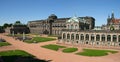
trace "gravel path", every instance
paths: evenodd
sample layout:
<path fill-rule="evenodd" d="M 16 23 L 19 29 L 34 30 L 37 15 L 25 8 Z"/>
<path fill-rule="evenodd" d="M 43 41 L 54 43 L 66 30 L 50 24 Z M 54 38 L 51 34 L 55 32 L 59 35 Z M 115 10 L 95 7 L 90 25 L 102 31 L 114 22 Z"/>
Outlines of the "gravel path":
<path fill-rule="evenodd" d="M 48 42 L 40 43 L 37 44 L 33 43 L 35 44 L 30 44 L 22 42 L 23 41 L 15 40 L 14 38 L 5 36 L 2 34 L 0 34 L 0 38 L 1 37 L 7 40 L 7 42 L 11 43 L 13 45 L 10 47 L 15 47 L 17 49 L 23 50 L 35 56 L 37 57 L 35 58 L 47 60 L 51 60 L 51 62 L 120 62 L 120 52 L 115 54 L 111 54 L 106 56 L 98 57 L 92 57 L 82 56 L 76 55 L 72 53 L 68 53 L 58 52 L 51 50 L 40 47 L 40 46 L 48 44 L 55 44 L 57 40 Z M 0 49 L 1 51 L 1 47 Z"/>

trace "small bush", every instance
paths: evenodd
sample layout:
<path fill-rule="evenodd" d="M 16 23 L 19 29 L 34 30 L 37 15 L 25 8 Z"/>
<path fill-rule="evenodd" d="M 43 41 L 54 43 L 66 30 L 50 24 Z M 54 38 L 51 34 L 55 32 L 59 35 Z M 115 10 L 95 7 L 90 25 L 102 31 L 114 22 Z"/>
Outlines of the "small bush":
<path fill-rule="evenodd" d="M 65 46 L 62 46 L 50 44 L 48 45 L 42 46 L 42 47 L 53 50 L 57 51 L 59 48 L 65 48 Z"/>
<path fill-rule="evenodd" d="M 77 51 L 79 49 L 77 48 L 67 48 L 62 51 L 66 53 L 71 53 Z"/>

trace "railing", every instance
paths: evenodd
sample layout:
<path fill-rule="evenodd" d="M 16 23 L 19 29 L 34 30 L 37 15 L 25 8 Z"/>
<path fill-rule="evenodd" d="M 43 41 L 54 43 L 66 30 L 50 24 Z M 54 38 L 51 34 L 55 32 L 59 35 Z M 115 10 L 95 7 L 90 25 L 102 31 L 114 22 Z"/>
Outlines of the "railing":
<path fill-rule="evenodd" d="M 73 32 L 90 32 L 88 33 L 92 32 L 95 33 L 93 32 L 98 33 L 120 33 L 120 30 L 112 30 L 114 31 L 108 30 L 86 30 L 74 29 L 62 29 L 62 31 Z"/>

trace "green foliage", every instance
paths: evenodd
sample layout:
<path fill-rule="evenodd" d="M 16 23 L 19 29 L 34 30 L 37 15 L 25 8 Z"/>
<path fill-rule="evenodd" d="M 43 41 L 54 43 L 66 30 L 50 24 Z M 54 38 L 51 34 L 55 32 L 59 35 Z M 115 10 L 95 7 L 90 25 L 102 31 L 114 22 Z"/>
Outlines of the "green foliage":
<path fill-rule="evenodd" d="M 47 35 L 50 37 L 58 37 L 60 35 Z"/>
<path fill-rule="evenodd" d="M 59 48 L 65 48 L 65 46 L 62 46 L 50 44 L 48 45 L 43 46 L 41 47 L 45 48 L 57 51 Z"/>
<path fill-rule="evenodd" d="M 23 34 L 18 34 L 14 34 L 15 37 L 23 37 L 23 35 Z M 9 35 L 5 35 L 8 36 L 13 36 L 13 34 L 7 34 Z M 29 36 L 26 34 L 24 34 L 25 36 Z"/>
<path fill-rule="evenodd" d="M 4 30 L 3 26 L 0 26 L 0 33 L 3 33 L 4 31 Z"/>
<path fill-rule="evenodd" d="M 0 42 L 0 47 L 3 46 L 11 45 L 7 42 Z"/>
<path fill-rule="evenodd" d="M 24 59 L 29 59 L 29 60 L 33 59 L 31 58 L 35 56 L 32 55 L 27 53 L 27 52 L 19 50 L 10 50 L 8 51 L 4 51 L 0 52 L 0 55 L 4 62 L 18 62 L 20 61 L 16 61 L 19 60 L 21 57 L 22 60 L 20 62 L 31 62 L 29 61 Z M 32 62 L 34 62 L 33 60 Z M 23 61 L 23 60 L 24 60 L 25 61 Z M 40 61 L 39 60 L 39 62 L 40 62 Z"/>
<path fill-rule="evenodd" d="M 4 51 L 0 52 L 0 56 L 11 56 L 16 55 L 25 57 L 23 56 L 29 56 L 33 57 L 33 55 L 27 53 L 27 52 L 19 50 L 10 50 L 8 51 Z"/>
<path fill-rule="evenodd" d="M 5 23 L 3 26 L 3 28 L 11 27 L 13 25 L 11 24 Z"/>
<path fill-rule="evenodd" d="M 51 38 L 41 37 L 35 37 L 31 40 L 25 40 L 25 42 L 29 43 L 33 43 L 36 42 L 34 43 L 42 42 L 51 41 L 56 39 Z"/>
<path fill-rule="evenodd" d="M 62 51 L 66 53 L 71 53 L 77 51 L 79 49 L 77 48 L 67 48 Z"/>
<path fill-rule="evenodd" d="M 109 54 L 107 53 L 117 53 L 117 51 L 105 50 L 100 50 L 88 49 L 83 49 L 83 52 L 76 53 L 76 54 L 86 56 L 104 56 Z"/>
<path fill-rule="evenodd" d="M 21 22 L 20 21 L 16 21 L 14 25 L 21 25 Z"/>

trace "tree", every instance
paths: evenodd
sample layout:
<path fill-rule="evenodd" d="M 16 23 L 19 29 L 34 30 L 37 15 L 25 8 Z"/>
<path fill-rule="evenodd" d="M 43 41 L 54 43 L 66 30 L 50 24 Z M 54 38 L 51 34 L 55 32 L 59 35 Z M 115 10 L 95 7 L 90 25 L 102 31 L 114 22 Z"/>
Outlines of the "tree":
<path fill-rule="evenodd" d="M 21 25 L 21 22 L 20 21 L 16 21 L 14 25 Z"/>
<path fill-rule="evenodd" d="M 4 29 L 8 27 L 11 27 L 13 25 L 11 24 L 5 23 L 3 26 Z"/>
<path fill-rule="evenodd" d="M 4 31 L 3 26 L 0 26 L 0 33 L 3 33 Z"/>
<path fill-rule="evenodd" d="M 9 27 L 9 24 L 7 23 L 6 22 L 3 26 L 3 28 L 5 28 Z"/>

